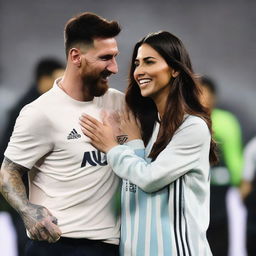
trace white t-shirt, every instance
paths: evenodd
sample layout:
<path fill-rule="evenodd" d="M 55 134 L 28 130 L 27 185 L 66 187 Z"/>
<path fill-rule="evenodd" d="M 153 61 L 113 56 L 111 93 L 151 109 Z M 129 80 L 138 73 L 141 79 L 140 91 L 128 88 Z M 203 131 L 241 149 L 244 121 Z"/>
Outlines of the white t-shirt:
<path fill-rule="evenodd" d="M 56 80 L 52 89 L 33 102 L 25 106 L 17 119 L 11 139 L 4 155 L 12 161 L 29 169 L 30 191 L 29 199 L 31 203 L 45 206 L 58 220 L 58 224 L 64 237 L 76 238 L 99 239 L 109 243 L 118 244 L 119 238 L 120 221 L 115 207 L 116 203 L 115 196 L 119 187 L 119 179 L 112 171 L 106 160 L 106 156 L 95 149 L 90 143 L 89 139 L 82 133 L 79 123 L 79 118 L 82 113 L 86 113 L 100 120 L 101 109 L 112 110 L 120 110 L 124 103 L 124 98 L 122 93 L 114 89 L 109 89 L 103 97 L 95 97 L 91 102 L 85 102 L 74 100 L 58 87 Z"/>

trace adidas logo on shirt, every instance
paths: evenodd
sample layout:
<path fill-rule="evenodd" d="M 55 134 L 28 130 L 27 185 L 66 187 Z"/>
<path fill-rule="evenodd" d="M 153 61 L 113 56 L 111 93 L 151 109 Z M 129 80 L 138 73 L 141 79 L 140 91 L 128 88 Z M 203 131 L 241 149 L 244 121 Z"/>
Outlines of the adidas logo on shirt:
<path fill-rule="evenodd" d="M 81 136 L 74 128 L 69 134 L 67 137 L 68 140 L 75 139 L 77 139 L 81 137 Z"/>

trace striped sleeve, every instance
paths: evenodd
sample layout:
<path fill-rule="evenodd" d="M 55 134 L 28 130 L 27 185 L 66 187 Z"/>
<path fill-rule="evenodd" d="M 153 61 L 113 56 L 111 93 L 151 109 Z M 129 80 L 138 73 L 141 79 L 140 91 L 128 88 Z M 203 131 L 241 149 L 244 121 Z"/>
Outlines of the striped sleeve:
<path fill-rule="evenodd" d="M 202 150 L 204 143 L 210 144 L 210 134 L 207 126 L 205 122 L 201 120 L 200 122 L 190 123 L 178 131 L 168 145 L 158 156 L 155 161 L 148 163 L 142 158 L 136 155 L 134 151 L 128 145 L 120 145 L 113 148 L 107 153 L 108 162 L 111 166 L 116 174 L 122 178 L 127 179 L 139 187 L 146 192 L 155 192 L 176 180 L 190 170 L 198 167 Z"/>
<path fill-rule="evenodd" d="M 145 157 L 145 147 L 143 141 L 141 139 L 138 139 L 130 141 L 125 144 L 126 145 L 130 148 L 133 149 L 136 155 L 144 159 Z"/>

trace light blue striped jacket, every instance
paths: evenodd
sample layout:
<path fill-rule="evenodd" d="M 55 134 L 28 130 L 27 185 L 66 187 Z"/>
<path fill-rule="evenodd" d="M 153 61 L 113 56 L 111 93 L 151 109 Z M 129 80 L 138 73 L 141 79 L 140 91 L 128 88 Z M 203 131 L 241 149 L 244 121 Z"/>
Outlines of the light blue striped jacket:
<path fill-rule="evenodd" d="M 146 148 L 141 140 L 130 141 L 125 145 L 120 145 L 113 148 L 107 153 L 107 160 L 117 175 L 123 178 L 122 193 L 121 239 L 120 252 L 120 256 L 207 256 L 212 255 L 206 238 L 206 232 L 209 222 L 209 158 L 210 134 L 206 123 L 201 119 L 194 116 L 188 115 L 168 145 L 153 162 L 147 157 L 156 139 L 159 128 L 158 122 L 155 126 L 152 137 Z"/>

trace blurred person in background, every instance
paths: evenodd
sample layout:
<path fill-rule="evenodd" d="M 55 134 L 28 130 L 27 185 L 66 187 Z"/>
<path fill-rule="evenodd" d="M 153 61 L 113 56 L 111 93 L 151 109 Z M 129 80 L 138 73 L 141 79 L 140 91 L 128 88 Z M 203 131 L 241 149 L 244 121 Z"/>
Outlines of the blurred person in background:
<path fill-rule="evenodd" d="M 245 204 L 247 212 L 246 229 L 246 247 L 248 256 L 256 256 L 256 136 L 247 143 L 244 152 L 244 168 L 243 177 L 240 189 L 241 194 Z"/>
<path fill-rule="evenodd" d="M 7 121 L 3 134 L 1 134 L 0 147 L 0 163 L 2 163 L 4 156 L 4 152 L 8 144 L 10 138 L 17 118 L 19 114 L 21 109 L 26 105 L 36 99 L 51 88 L 55 79 L 63 75 L 64 71 L 64 64 L 59 60 L 53 57 L 46 57 L 39 60 L 35 67 L 34 74 L 34 81 L 28 90 L 19 100 L 8 112 Z"/>
<path fill-rule="evenodd" d="M 27 104 L 33 101 L 51 88 L 55 79 L 63 75 L 64 71 L 64 64 L 59 60 L 54 57 L 44 57 L 39 60 L 36 65 L 34 71 L 34 81 L 28 90 L 12 108 L 8 111 L 7 118 L 7 122 L 4 130 L 1 135 L 0 146 L 0 164 L 2 163 L 4 156 L 4 152 L 7 146 L 11 136 L 15 123 L 16 119 L 19 114 L 21 109 Z M 26 242 L 28 239 L 26 234 L 24 225 L 20 217 L 16 211 L 10 206 L 0 194 L 0 212 L 4 213 L 2 220 L 6 222 L 0 225 L 1 235 L 9 234 L 5 237 L 6 241 L 8 238 L 15 241 L 14 247 L 18 247 L 19 256 L 24 256 L 24 249 Z M 24 184 L 26 185 L 27 192 L 28 194 L 28 178 L 26 173 L 23 177 Z M 2 231 L 3 224 L 7 228 L 7 224 L 10 228 L 4 232 Z M 0 255 L 2 255 L 4 248 L 3 246 L 0 246 Z M 10 247 L 10 242 L 4 243 L 5 247 Z M 15 234 L 12 233 L 12 230 L 17 232 Z M 13 217 L 9 220 L 8 216 Z M 10 248 L 7 250 L 16 250 Z"/>
<path fill-rule="evenodd" d="M 228 190 L 232 186 L 238 187 L 240 185 L 241 179 L 243 161 L 242 148 L 242 134 L 240 125 L 236 117 L 228 111 L 222 109 L 216 108 L 217 94 L 215 82 L 210 77 L 203 76 L 199 78 L 199 83 L 202 92 L 201 99 L 204 106 L 208 108 L 211 113 L 213 132 L 214 138 L 218 144 L 219 158 L 219 164 L 211 167 L 211 185 L 210 208 L 210 224 L 207 233 L 208 240 L 214 256 L 227 256 L 229 248 L 229 234 L 228 221 L 227 202 L 226 202 Z"/>

